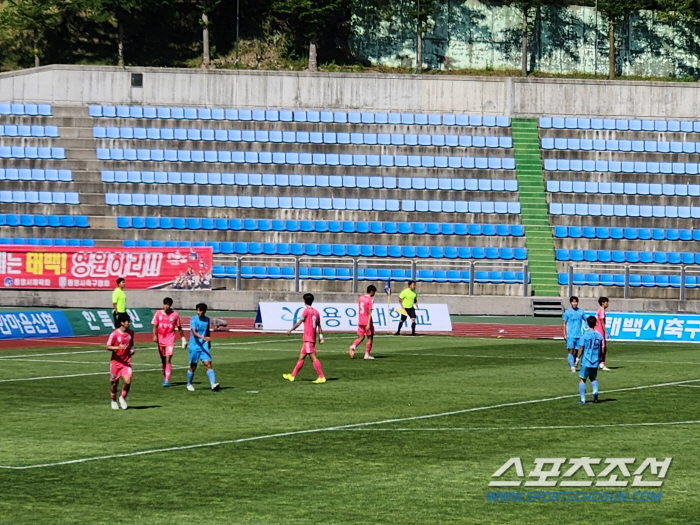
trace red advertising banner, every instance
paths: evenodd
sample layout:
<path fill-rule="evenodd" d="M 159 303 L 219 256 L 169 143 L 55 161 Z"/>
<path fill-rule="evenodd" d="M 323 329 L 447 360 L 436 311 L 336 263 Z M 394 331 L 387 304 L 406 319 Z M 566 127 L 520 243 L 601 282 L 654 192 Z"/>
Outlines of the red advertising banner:
<path fill-rule="evenodd" d="M 80 290 L 113 289 L 118 277 L 126 278 L 129 289 L 211 289 L 212 247 L 174 248 L 108 248 L 86 247 L 47 247 L 10 245 L 0 247 L 0 281 L 3 288 L 24 289 L 51 289 Z"/>

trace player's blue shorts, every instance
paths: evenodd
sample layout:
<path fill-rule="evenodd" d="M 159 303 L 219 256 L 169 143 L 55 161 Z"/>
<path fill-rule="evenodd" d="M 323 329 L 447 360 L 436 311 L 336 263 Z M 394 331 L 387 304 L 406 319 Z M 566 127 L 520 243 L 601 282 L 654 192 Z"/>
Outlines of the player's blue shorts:
<path fill-rule="evenodd" d="M 598 367 L 581 367 L 579 377 L 585 381 L 588 379 L 593 382 L 597 377 Z"/>
<path fill-rule="evenodd" d="M 212 360 L 208 343 L 206 342 L 201 344 L 189 345 L 189 363 L 196 363 L 200 361 L 210 361 Z"/>
<path fill-rule="evenodd" d="M 580 348 L 580 343 L 581 337 L 567 337 L 567 349 L 574 349 L 578 350 L 579 346 Z"/>

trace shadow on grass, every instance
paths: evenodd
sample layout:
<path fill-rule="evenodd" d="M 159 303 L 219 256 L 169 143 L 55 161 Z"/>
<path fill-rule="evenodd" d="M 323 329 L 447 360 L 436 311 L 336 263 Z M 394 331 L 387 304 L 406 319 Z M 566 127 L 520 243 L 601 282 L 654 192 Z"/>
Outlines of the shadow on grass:
<path fill-rule="evenodd" d="M 143 405 L 137 406 L 131 405 L 127 408 L 130 410 L 141 410 L 157 408 L 161 408 L 161 405 Z"/>

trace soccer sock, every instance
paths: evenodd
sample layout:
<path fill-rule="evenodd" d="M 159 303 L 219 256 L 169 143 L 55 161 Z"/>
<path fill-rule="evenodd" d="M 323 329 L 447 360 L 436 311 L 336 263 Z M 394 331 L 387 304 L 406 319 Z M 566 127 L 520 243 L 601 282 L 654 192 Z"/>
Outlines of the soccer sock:
<path fill-rule="evenodd" d="M 568 356 L 568 363 L 570 367 L 573 367 L 574 365 L 574 355 L 571 353 L 569 353 Z"/>
<path fill-rule="evenodd" d="M 293 376 L 293 377 L 297 375 L 297 374 L 302 367 L 304 363 L 304 361 L 303 359 L 299 359 L 291 375 Z"/>
<path fill-rule="evenodd" d="M 583 382 L 579 382 L 579 391 L 581 399 L 585 401 L 586 389 L 586 384 Z"/>
<path fill-rule="evenodd" d="M 591 380 L 592 391 L 593 395 L 597 395 L 598 393 L 598 382 L 597 380 L 593 380 L 592 382 Z"/>
<path fill-rule="evenodd" d="M 412 334 L 415 334 L 416 324 L 414 321 L 411 326 L 412 332 Z"/>
<path fill-rule="evenodd" d="M 165 363 L 161 363 L 162 370 L 164 375 L 165 375 L 166 367 L 167 365 Z"/>
<path fill-rule="evenodd" d="M 172 365 L 170 364 L 166 364 L 164 369 L 164 373 L 165 379 L 168 383 L 170 380 L 170 378 L 172 369 Z"/>
<path fill-rule="evenodd" d="M 401 329 L 403 326 L 407 318 L 406 316 L 402 315 L 400 319 L 400 322 L 397 331 L 397 333 L 400 333 Z"/>
<path fill-rule="evenodd" d="M 125 399 L 126 399 L 127 396 L 129 392 L 128 390 L 123 388 L 121 392 L 121 397 Z"/>
<path fill-rule="evenodd" d="M 372 347 L 372 340 L 368 340 L 366 344 L 366 355 L 369 355 L 371 351 Z"/>
<path fill-rule="evenodd" d="M 190 370 L 188 370 L 187 373 L 187 383 L 188 385 L 191 384 L 194 377 L 194 372 Z"/>
<path fill-rule="evenodd" d="M 317 360 L 313 362 L 313 365 L 319 377 L 319 378 L 323 378 L 324 376 L 321 365 L 320 361 Z"/>
<path fill-rule="evenodd" d="M 208 369 L 206 372 L 207 375 L 209 379 L 211 386 L 213 386 L 216 382 L 215 377 L 215 373 L 213 369 Z"/>
<path fill-rule="evenodd" d="M 360 337 L 353 342 L 352 348 L 354 349 L 360 344 L 362 339 Z"/>
<path fill-rule="evenodd" d="M 115 392 L 111 392 L 110 390 L 110 396 L 112 401 L 116 401 L 117 399 L 117 393 Z"/>

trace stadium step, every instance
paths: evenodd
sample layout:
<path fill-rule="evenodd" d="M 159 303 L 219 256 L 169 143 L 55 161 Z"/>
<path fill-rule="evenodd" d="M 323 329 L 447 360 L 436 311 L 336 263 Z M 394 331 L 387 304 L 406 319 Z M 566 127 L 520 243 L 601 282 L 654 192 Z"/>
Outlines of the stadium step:
<path fill-rule="evenodd" d="M 516 175 L 518 181 L 522 223 L 525 227 L 525 234 L 532 295 L 540 297 L 556 297 L 560 294 L 554 250 L 554 244 L 551 226 L 549 222 L 548 207 L 543 176 L 539 132 L 536 119 L 513 119 L 512 124 L 513 150 L 516 163 Z"/>

